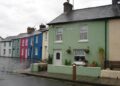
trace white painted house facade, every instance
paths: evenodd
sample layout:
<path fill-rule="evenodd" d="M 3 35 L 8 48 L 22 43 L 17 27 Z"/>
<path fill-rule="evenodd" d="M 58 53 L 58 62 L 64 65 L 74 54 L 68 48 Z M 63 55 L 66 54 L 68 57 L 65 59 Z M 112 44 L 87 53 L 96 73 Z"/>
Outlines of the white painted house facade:
<path fill-rule="evenodd" d="M 0 57 L 1 55 L 1 42 L 3 39 L 4 38 L 0 37 Z"/>
<path fill-rule="evenodd" d="M 12 57 L 12 40 L 14 37 L 15 36 L 10 36 L 1 41 L 1 50 L 0 55 L 4 57 Z"/>

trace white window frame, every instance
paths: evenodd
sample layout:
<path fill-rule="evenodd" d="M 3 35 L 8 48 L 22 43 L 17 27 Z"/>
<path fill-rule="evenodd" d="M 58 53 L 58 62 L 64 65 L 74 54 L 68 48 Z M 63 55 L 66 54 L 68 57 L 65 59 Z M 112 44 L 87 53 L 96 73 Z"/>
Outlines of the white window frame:
<path fill-rule="evenodd" d="M 22 49 L 21 54 L 23 57 L 24 53 L 24 49 Z"/>
<path fill-rule="evenodd" d="M 36 39 L 36 43 L 38 43 L 38 38 L 39 38 L 37 34 L 35 38 Z"/>
<path fill-rule="evenodd" d="M 28 43 L 28 39 L 27 38 L 25 44 L 27 47 Z"/>
<path fill-rule="evenodd" d="M 35 48 L 35 55 L 38 55 L 38 48 Z"/>
<path fill-rule="evenodd" d="M 55 43 L 62 43 L 63 41 L 63 28 L 58 28 L 57 30 L 56 28 L 55 39 Z"/>
<path fill-rule="evenodd" d="M 11 49 L 9 49 L 9 54 L 11 54 Z"/>
<path fill-rule="evenodd" d="M 22 46 L 24 46 L 24 44 L 25 40 L 22 40 Z"/>
<path fill-rule="evenodd" d="M 33 38 L 32 36 L 30 43 L 31 46 L 33 46 Z"/>
<path fill-rule="evenodd" d="M 77 62 L 79 61 L 75 61 L 75 56 L 78 56 L 85 57 L 86 60 L 86 55 L 84 49 L 74 49 L 74 61 Z M 81 52 L 83 53 L 80 53 Z"/>
<path fill-rule="evenodd" d="M 89 26 L 85 25 L 81 27 L 80 30 L 80 40 L 77 42 L 88 42 L 88 27 Z M 82 37 L 81 38 L 81 36 L 82 36 Z M 85 38 L 85 36 L 86 36 L 86 37 Z"/>
<path fill-rule="evenodd" d="M 44 35 L 45 35 L 45 41 L 47 41 L 48 37 L 48 33 L 46 31 Z"/>

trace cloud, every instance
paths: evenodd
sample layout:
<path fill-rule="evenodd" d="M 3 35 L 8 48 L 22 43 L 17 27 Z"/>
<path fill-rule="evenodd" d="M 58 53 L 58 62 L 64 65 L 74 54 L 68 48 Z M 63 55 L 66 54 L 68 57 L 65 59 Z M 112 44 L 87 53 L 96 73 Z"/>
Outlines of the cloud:
<path fill-rule="evenodd" d="M 37 27 L 42 23 L 47 23 L 51 21 L 53 19 L 59 15 L 63 12 L 63 3 L 67 0 L 0 0 L 0 36 L 6 37 L 7 36 L 12 35 L 16 35 L 20 33 L 26 32 L 26 28 L 29 26 L 32 26 Z M 111 0 L 74 0 L 74 8 L 77 9 L 88 7 L 96 6 L 101 5 L 110 4 L 111 2 Z M 70 0 L 71 2 L 72 4 L 72 0 Z"/>

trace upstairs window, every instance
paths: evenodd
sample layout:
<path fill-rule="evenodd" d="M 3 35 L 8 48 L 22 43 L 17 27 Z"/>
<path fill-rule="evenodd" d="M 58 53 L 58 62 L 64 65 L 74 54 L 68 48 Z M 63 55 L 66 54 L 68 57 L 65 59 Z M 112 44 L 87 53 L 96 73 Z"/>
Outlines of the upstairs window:
<path fill-rule="evenodd" d="M 46 31 L 45 33 L 45 41 L 47 41 L 48 37 L 48 35 Z"/>
<path fill-rule="evenodd" d="M 28 44 L 28 40 L 26 39 L 25 45 L 27 46 Z"/>
<path fill-rule="evenodd" d="M 36 43 L 38 43 L 38 36 L 36 36 Z"/>
<path fill-rule="evenodd" d="M 24 46 L 24 40 L 22 40 L 22 46 Z"/>
<path fill-rule="evenodd" d="M 33 38 L 31 38 L 31 42 L 30 43 L 32 47 L 33 45 Z"/>
<path fill-rule="evenodd" d="M 82 26 L 80 29 L 80 41 L 88 41 L 88 26 Z"/>
<path fill-rule="evenodd" d="M 82 49 L 75 49 L 74 52 L 74 61 L 85 61 L 85 51 Z"/>
<path fill-rule="evenodd" d="M 64 29 L 60 28 L 56 30 L 56 41 L 62 41 L 63 37 L 63 30 Z"/>

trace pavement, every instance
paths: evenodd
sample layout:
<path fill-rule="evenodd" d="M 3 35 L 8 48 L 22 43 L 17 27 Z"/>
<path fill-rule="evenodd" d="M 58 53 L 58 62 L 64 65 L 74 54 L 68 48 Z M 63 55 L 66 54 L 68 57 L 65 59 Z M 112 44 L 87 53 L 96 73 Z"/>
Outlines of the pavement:
<path fill-rule="evenodd" d="M 120 79 L 116 79 L 106 78 L 90 77 L 84 76 L 77 76 L 77 79 L 76 80 L 72 80 L 72 75 L 63 74 L 49 73 L 45 71 L 43 72 L 29 72 L 23 71 L 25 72 L 22 71 L 18 73 L 24 74 L 29 76 L 33 76 L 47 78 L 54 79 L 58 80 L 71 82 L 75 83 L 88 84 L 94 86 L 120 86 Z"/>

